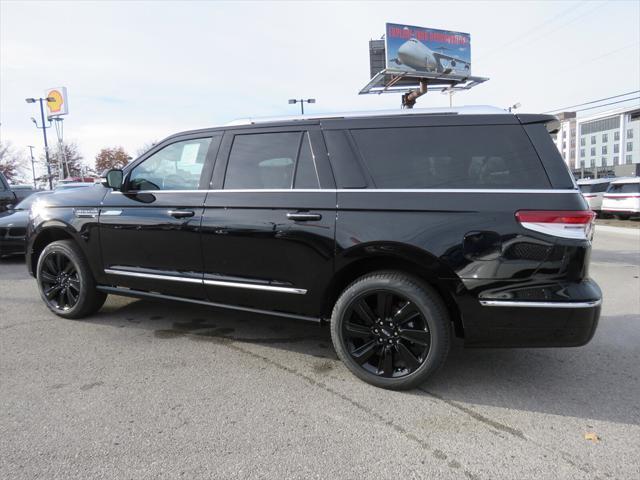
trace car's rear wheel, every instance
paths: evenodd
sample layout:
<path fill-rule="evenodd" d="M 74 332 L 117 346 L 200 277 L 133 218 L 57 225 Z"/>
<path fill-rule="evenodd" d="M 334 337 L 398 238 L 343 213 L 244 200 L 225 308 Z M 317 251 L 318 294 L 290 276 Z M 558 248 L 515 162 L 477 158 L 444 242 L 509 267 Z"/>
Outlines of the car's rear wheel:
<path fill-rule="evenodd" d="M 335 305 L 331 321 L 331 332 L 334 346 L 339 357 L 354 374 L 365 381 L 379 387 L 398 390 L 413 388 L 421 384 L 444 364 L 449 348 L 451 339 L 451 328 L 447 310 L 438 294 L 430 287 L 416 278 L 397 272 L 377 272 L 360 278 L 345 289 Z"/>
<path fill-rule="evenodd" d="M 67 318 L 80 318 L 91 314 L 99 310 L 106 300 L 106 294 L 98 291 L 91 271 L 83 254 L 75 243 L 69 240 L 62 240 L 51 243 L 44 248 L 39 258 L 37 268 L 37 279 L 40 293 L 43 300 L 49 309 L 57 315 Z"/>

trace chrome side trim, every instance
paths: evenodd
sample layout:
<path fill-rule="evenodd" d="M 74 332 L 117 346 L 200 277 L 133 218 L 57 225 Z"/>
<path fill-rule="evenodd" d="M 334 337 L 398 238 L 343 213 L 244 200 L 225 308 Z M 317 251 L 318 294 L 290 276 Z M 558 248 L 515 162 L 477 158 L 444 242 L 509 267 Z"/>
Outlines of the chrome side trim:
<path fill-rule="evenodd" d="M 283 293 L 298 294 L 303 295 L 307 293 L 306 289 L 287 287 L 283 287 L 268 285 L 263 285 L 233 282 L 204 279 L 204 284 L 206 285 L 228 287 L 240 288 L 258 290 L 279 292 Z"/>
<path fill-rule="evenodd" d="M 136 193 L 153 194 L 198 193 L 324 193 L 328 192 L 335 193 L 477 193 L 500 194 L 556 194 L 579 193 L 579 189 L 375 189 L 370 189 L 231 189 L 185 190 L 154 190 L 136 191 Z M 110 192 L 116 194 L 122 194 L 122 192 Z"/>
<path fill-rule="evenodd" d="M 100 214 L 100 215 L 105 216 L 118 216 L 122 214 L 122 210 L 120 209 L 116 210 L 102 210 Z"/>
<path fill-rule="evenodd" d="M 202 279 L 196 278 L 191 278 L 168 275 L 145 273 L 110 269 L 106 269 L 103 271 L 107 274 L 126 276 L 132 277 L 163 280 L 182 282 L 187 283 L 195 283 L 202 284 Z"/>
<path fill-rule="evenodd" d="M 105 269 L 104 272 L 108 274 L 142 278 L 181 282 L 188 283 L 202 284 L 206 285 L 248 289 L 286 293 L 303 295 L 307 293 L 306 289 L 287 287 L 282 287 L 270 285 L 263 285 L 235 282 L 212 280 L 205 280 L 197 278 L 191 278 L 169 275 L 147 273 L 110 269 Z"/>
<path fill-rule="evenodd" d="M 299 320 L 309 321 L 317 323 L 321 323 L 323 320 L 322 318 L 299 315 L 282 312 L 244 307 L 234 305 L 211 302 L 207 301 L 167 295 L 157 293 L 141 291 L 122 287 L 114 287 L 99 285 L 95 287 L 101 291 L 112 294 L 136 298 L 146 298 L 176 301 L 232 310 L 261 314 L 271 315 Z"/>
<path fill-rule="evenodd" d="M 547 302 L 525 301 L 497 300 L 480 300 L 480 304 L 483 306 L 496 307 L 513 307 L 536 308 L 593 308 L 601 305 L 602 301 L 600 298 L 599 300 L 580 302 Z"/>

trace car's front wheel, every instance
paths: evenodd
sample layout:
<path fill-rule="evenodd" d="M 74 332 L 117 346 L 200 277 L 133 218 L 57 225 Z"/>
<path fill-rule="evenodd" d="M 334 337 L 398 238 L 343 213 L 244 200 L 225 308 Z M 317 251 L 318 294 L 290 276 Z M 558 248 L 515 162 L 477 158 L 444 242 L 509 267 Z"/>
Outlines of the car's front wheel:
<path fill-rule="evenodd" d="M 447 310 L 440 296 L 430 287 L 414 277 L 397 272 L 376 272 L 360 278 L 346 288 L 336 303 L 332 314 L 331 331 L 334 346 L 339 357 L 354 374 L 365 381 L 376 386 L 396 390 L 409 389 L 418 386 L 442 366 L 448 353 L 451 339 L 450 321 Z"/>
<path fill-rule="evenodd" d="M 106 300 L 106 294 L 97 290 L 94 278 L 85 257 L 79 248 L 72 240 L 62 240 L 51 243 L 44 248 L 40 255 L 37 266 L 37 280 L 40 293 L 43 300 L 49 309 L 57 315 L 67 318 L 81 318 L 99 310 Z"/>

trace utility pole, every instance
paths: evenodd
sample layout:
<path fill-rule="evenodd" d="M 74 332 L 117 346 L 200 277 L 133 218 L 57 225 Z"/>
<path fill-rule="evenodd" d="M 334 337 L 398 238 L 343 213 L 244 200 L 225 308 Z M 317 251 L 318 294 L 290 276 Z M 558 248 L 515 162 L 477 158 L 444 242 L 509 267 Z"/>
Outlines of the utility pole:
<path fill-rule="evenodd" d="M 47 137 L 46 133 L 46 129 L 51 127 L 45 125 L 44 107 L 43 104 L 44 101 L 51 102 L 55 101 L 55 98 L 48 97 L 44 99 L 42 98 L 28 98 L 24 100 L 28 103 L 34 103 L 38 100 L 40 104 L 41 120 L 41 127 L 38 127 L 37 122 L 33 119 L 32 119 L 36 126 L 36 128 L 41 128 L 43 132 L 45 152 L 49 185 L 49 189 L 53 189 L 51 172 L 49 155 Z"/>
<path fill-rule="evenodd" d="M 32 167 L 32 171 L 34 188 L 35 190 L 37 187 L 36 183 L 35 168 L 35 162 L 33 154 L 33 148 L 35 148 L 34 146 L 28 145 L 28 147 L 30 150 L 30 154 Z"/>

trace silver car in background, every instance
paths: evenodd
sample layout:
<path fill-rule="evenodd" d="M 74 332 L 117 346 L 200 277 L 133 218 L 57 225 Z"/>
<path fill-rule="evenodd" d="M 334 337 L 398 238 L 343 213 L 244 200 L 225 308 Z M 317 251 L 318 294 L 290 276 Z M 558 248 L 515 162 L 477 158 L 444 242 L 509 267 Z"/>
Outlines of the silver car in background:
<path fill-rule="evenodd" d="M 616 178 L 601 178 L 597 179 L 582 179 L 577 181 L 578 186 L 581 191 L 591 210 L 595 212 L 598 216 L 601 214 L 604 195 L 610 184 Z"/>

